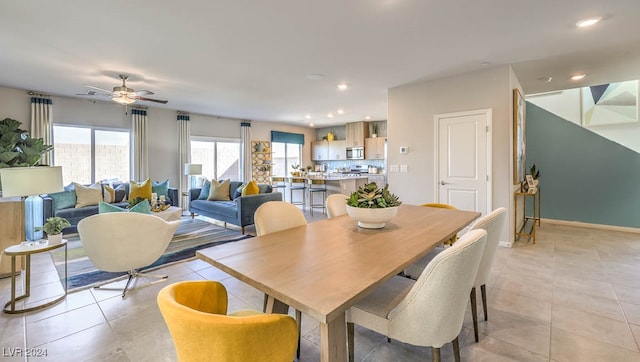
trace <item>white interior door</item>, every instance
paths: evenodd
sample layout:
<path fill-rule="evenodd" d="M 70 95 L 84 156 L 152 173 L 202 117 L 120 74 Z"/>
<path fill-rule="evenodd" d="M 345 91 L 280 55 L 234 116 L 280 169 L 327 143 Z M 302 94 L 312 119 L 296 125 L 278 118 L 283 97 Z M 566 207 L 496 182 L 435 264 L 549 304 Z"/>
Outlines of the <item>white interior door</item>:
<path fill-rule="evenodd" d="M 436 115 L 435 120 L 437 140 L 436 185 L 437 202 L 449 204 L 461 210 L 477 211 L 485 215 L 491 210 L 491 139 L 490 135 L 491 115 L 491 109 L 475 111 Z"/>

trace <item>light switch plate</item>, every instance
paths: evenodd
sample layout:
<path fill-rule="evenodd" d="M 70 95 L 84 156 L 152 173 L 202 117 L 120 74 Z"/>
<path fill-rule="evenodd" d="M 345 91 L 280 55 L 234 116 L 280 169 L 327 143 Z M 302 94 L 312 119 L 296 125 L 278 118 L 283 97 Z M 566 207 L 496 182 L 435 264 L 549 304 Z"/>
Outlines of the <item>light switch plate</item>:
<path fill-rule="evenodd" d="M 390 165 L 390 172 L 399 172 L 399 166 L 397 165 Z"/>
<path fill-rule="evenodd" d="M 401 146 L 400 149 L 400 154 L 408 154 L 409 150 L 409 147 L 405 146 Z"/>
<path fill-rule="evenodd" d="M 408 171 L 408 165 L 400 165 L 400 172 L 403 173 L 407 173 Z"/>

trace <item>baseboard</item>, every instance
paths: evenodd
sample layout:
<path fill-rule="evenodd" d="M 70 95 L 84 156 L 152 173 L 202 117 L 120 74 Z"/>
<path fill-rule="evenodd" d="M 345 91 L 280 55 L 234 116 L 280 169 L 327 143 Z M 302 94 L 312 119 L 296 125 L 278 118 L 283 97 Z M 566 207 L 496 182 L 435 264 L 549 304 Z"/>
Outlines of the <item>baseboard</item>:
<path fill-rule="evenodd" d="M 540 223 L 544 224 L 547 223 L 552 224 L 568 226 L 588 228 L 605 230 L 635 233 L 640 233 L 640 228 L 627 227 L 610 225 L 598 224 L 587 223 L 574 221 L 568 221 L 542 218 Z"/>

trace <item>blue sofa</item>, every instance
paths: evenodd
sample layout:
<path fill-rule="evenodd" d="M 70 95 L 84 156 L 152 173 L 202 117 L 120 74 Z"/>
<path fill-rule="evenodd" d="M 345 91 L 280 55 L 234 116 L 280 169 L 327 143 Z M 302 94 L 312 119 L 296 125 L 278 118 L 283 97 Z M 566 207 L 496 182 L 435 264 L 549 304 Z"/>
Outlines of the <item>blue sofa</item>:
<path fill-rule="evenodd" d="M 54 200 L 49 195 L 42 195 L 43 201 L 43 219 L 45 222 L 47 218 L 56 216 L 65 218 L 69 221 L 71 225 L 63 230 L 63 234 L 77 233 L 77 226 L 78 222 L 86 217 L 98 214 L 98 205 L 94 205 L 77 208 L 73 207 L 61 208 L 56 207 Z M 179 193 L 177 189 L 169 187 L 168 191 L 171 205 L 174 206 L 178 206 L 179 200 Z M 123 208 L 128 206 L 128 201 L 117 203 L 112 204 Z"/>
<path fill-rule="evenodd" d="M 189 193 L 190 197 L 189 210 L 191 214 L 192 218 L 197 214 L 233 224 L 241 227 L 243 235 L 245 232 L 245 226 L 254 224 L 254 215 L 255 211 L 259 206 L 268 201 L 282 201 L 282 193 L 278 192 L 272 192 L 271 185 L 259 184 L 260 193 L 255 195 L 239 196 L 232 200 L 226 201 L 216 201 L 202 200 L 198 199 L 200 195 L 201 189 L 199 188 L 191 189 Z M 243 183 L 238 181 L 231 181 L 230 186 L 231 193 L 239 187 Z"/>

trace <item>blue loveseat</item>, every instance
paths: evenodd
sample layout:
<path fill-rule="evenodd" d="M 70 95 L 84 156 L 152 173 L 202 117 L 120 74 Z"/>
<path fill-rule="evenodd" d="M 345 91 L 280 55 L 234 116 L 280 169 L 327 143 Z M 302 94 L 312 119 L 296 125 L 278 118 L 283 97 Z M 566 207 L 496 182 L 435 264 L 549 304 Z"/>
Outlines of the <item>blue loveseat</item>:
<path fill-rule="evenodd" d="M 205 199 L 199 199 L 201 192 L 201 188 L 190 189 L 189 193 L 190 197 L 189 209 L 192 217 L 197 214 L 233 224 L 241 227 L 243 235 L 245 232 L 245 226 L 254 224 L 254 215 L 255 211 L 259 206 L 268 201 L 282 201 L 282 193 L 278 192 L 272 192 L 271 185 L 259 184 L 260 193 L 255 195 L 238 196 L 234 199 L 227 201 L 212 201 Z M 230 181 L 230 192 L 232 193 L 243 183 L 238 181 Z"/>
<path fill-rule="evenodd" d="M 86 217 L 98 214 L 98 205 L 94 205 L 75 208 L 75 206 L 65 205 L 62 207 L 56 203 L 52 197 L 48 195 L 42 195 L 43 201 L 43 219 L 46 223 L 47 218 L 56 216 L 65 218 L 69 221 L 71 225 L 63 230 L 63 234 L 76 233 L 78 222 Z M 170 202 L 172 206 L 178 206 L 179 198 L 179 193 L 177 188 L 168 187 L 168 191 Z M 113 203 L 111 204 L 124 208 L 128 206 L 128 201 L 122 201 L 124 202 Z M 125 188 L 125 194 L 128 194 L 128 183 L 122 183 Z M 118 183 L 113 186 L 118 188 Z"/>

